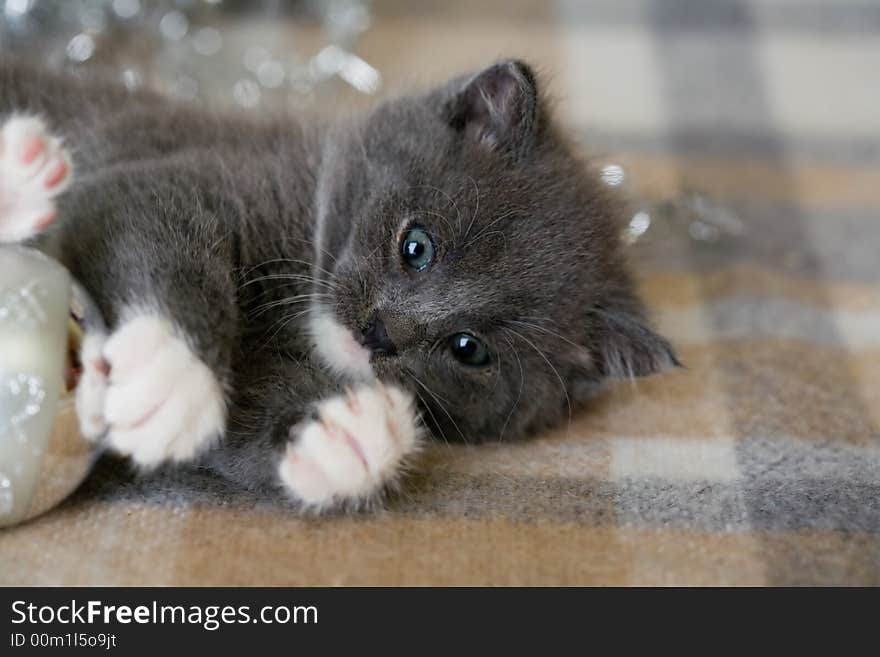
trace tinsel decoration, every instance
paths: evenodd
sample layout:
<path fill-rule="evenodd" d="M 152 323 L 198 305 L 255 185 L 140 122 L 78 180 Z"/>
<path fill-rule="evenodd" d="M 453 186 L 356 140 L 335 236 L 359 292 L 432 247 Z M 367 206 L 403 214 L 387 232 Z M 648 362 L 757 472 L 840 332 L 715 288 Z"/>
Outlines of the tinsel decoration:
<path fill-rule="evenodd" d="M 353 51 L 358 39 L 371 25 L 370 5 L 366 0 L 262 0 L 246 2 L 239 0 L 0 0 L 0 51 L 51 67 L 75 72 L 98 68 L 116 76 L 131 89 L 146 84 L 187 100 L 208 100 L 249 109 L 271 106 L 303 106 L 313 102 L 317 93 L 332 87 L 335 81 L 361 94 L 375 94 L 381 87 L 381 76 L 377 70 Z"/>

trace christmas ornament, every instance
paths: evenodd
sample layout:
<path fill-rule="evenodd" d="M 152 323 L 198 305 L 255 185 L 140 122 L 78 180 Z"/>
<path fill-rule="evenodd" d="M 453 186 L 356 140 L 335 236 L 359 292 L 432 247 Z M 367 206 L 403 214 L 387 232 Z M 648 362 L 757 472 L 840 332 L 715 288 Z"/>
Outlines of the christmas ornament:
<path fill-rule="evenodd" d="M 72 492 L 88 473 L 100 448 L 82 438 L 79 433 L 74 406 L 74 398 L 78 377 L 77 352 L 85 328 L 103 328 L 100 316 L 85 292 L 59 263 L 38 251 L 18 246 L 1 246 L 0 251 L 0 411 L 0 527 L 26 520 L 54 506 Z"/>

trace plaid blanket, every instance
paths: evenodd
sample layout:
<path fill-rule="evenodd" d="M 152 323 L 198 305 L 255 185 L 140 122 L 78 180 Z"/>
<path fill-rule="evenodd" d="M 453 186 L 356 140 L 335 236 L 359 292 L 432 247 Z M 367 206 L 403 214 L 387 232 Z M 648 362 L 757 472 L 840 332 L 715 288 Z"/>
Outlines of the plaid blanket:
<path fill-rule="evenodd" d="M 59 508 L 24 526 L 0 532 L 0 584 L 251 584 L 255 585 L 542 584 L 839 584 L 880 585 L 880 86 L 880 6 L 866 0 L 610 0 L 543 3 L 487 1 L 479 3 L 375 2 L 377 16 L 358 51 L 382 71 L 391 88 L 412 81 L 416 71 L 427 80 L 478 67 L 503 54 L 522 55 L 549 73 L 562 115 L 598 163 L 622 165 L 642 235 L 632 248 L 634 264 L 661 329 L 676 345 L 687 368 L 661 377 L 611 387 L 569 426 L 524 444 L 435 447 L 405 495 L 377 514 L 304 520 L 274 501 L 246 495 L 195 471 L 138 478 L 112 459 L 103 461 L 83 488 Z"/>

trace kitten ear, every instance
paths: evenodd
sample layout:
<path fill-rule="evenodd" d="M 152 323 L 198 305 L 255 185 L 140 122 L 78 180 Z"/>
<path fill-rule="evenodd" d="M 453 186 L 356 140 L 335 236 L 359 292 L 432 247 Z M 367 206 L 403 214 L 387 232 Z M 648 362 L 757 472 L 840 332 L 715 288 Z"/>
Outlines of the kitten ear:
<path fill-rule="evenodd" d="M 466 138 L 482 144 L 491 149 L 516 154 L 524 154 L 530 145 L 537 123 L 538 95 L 534 74 L 528 66 L 521 61 L 512 60 L 493 65 L 468 80 L 461 87 L 461 82 L 453 83 L 458 89 L 446 106 L 448 121 L 453 128 L 463 133 Z"/>
<path fill-rule="evenodd" d="M 651 329 L 639 309 L 622 309 L 600 308 L 593 311 L 598 322 L 597 333 L 594 339 L 592 353 L 595 365 L 603 377 L 622 379 L 646 376 L 682 366 L 668 341 Z"/>

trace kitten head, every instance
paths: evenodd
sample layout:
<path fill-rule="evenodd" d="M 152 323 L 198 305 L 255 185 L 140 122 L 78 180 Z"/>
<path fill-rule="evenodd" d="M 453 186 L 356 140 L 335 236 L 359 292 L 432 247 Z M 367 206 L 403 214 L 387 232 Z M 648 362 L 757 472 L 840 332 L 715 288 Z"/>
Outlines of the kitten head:
<path fill-rule="evenodd" d="M 317 352 L 330 367 L 349 377 L 376 375 L 401 382 L 420 398 L 427 423 L 438 435 L 468 440 L 520 436 L 567 417 L 569 407 L 584 401 L 603 379 L 649 375 L 678 363 L 670 346 L 648 326 L 622 256 L 620 209 L 556 131 L 529 66 L 509 60 L 420 96 L 398 99 L 380 106 L 355 127 L 343 130 L 326 144 L 319 184 L 316 276 L 322 279 L 325 302 L 313 306 L 310 322 Z"/>

